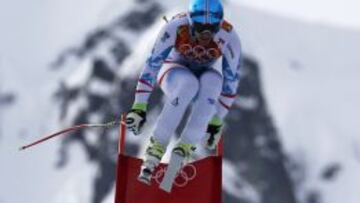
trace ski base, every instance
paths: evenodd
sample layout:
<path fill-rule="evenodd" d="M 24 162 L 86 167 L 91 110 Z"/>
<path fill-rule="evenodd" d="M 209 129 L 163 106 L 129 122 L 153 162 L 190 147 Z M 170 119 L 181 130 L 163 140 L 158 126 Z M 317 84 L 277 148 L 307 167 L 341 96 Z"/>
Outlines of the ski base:
<path fill-rule="evenodd" d="M 172 187 L 176 177 L 177 177 L 178 172 L 181 170 L 185 157 L 180 155 L 176 153 L 172 153 L 168 166 L 163 179 L 160 185 L 160 189 L 168 193 L 171 193 Z"/>

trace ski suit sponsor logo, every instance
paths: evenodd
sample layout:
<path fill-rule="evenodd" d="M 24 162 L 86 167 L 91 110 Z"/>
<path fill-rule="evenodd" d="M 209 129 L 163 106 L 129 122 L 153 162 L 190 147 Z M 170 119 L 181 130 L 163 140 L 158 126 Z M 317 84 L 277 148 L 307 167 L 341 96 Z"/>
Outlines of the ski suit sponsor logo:
<path fill-rule="evenodd" d="M 168 39 L 170 38 L 170 34 L 167 32 L 165 32 L 161 39 L 161 40 L 163 43 Z"/>
<path fill-rule="evenodd" d="M 216 101 L 216 100 L 212 98 L 208 98 L 208 101 L 210 105 L 214 105 Z"/>
<path fill-rule="evenodd" d="M 179 105 L 179 99 L 177 96 L 171 103 L 172 105 L 176 107 L 177 106 Z"/>
<path fill-rule="evenodd" d="M 219 44 L 214 41 L 213 39 L 206 45 L 200 45 L 196 40 L 195 42 L 190 33 L 191 33 L 190 27 L 187 25 L 183 25 L 185 26 L 180 26 L 177 31 L 177 33 L 175 45 L 176 50 L 186 59 L 190 61 L 192 61 L 200 63 L 207 63 L 212 61 L 218 58 L 222 55 L 222 53 L 219 47 Z"/>
<path fill-rule="evenodd" d="M 219 38 L 217 42 L 217 44 L 220 46 L 218 47 L 223 47 L 225 43 L 225 40 L 221 38 Z"/>
<path fill-rule="evenodd" d="M 180 19 L 186 17 L 187 17 L 187 13 L 185 12 L 181 12 L 183 13 L 180 13 L 172 17 L 174 18 L 171 19 L 175 20 L 173 19 Z"/>
<path fill-rule="evenodd" d="M 230 32 L 232 31 L 233 27 L 229 22 L 224 20 L 222 24 L 221 25 L 221 26 L 225 31 Z"/>
<path fill-rule="evenodd" d="M 199 45 L 192 46 L 191 44 L 181 44 L 178 50 L 181 54 L 187 58 L 191 60 L 197 61 L 203 63 L 213 60 L 219 57 L 221 54 L 219 50 L 215 48 L 208 48 L 208 49 L 203 46 Z"/>

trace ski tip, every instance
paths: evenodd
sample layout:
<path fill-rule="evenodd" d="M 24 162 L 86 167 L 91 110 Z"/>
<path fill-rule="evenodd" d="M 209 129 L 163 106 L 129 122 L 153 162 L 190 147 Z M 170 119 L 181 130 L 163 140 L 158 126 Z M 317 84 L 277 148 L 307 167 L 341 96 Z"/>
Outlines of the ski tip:
<path fill-rule="evenodd" d="M 24 146 L 21 147 L 20 148 L 19 146 L 18 151 L 22 151 L 26 149 L 26 147 Z"/>
<path fill-rule="evenodd" d="M 151 184 L 151 179 L 149 180 L 145 177 L 140 177 L 140 175 L 137 179 L 138 181 L 146 185 L 150 186 Z"/>
<path fill-rule="evenodd" d="M 162 184 L 164 183 L 162 183 L 159 188 L 163 191 L 167 193 L 171 193 L 172 189 L 172 185 Z"/>

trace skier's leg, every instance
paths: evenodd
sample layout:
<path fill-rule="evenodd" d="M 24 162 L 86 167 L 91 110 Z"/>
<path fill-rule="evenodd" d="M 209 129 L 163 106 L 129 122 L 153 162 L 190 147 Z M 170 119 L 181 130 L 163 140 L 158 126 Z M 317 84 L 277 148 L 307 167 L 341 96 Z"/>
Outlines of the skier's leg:
<path fill-rule="evenodd" d="M 160 188 L 170 193 L 173 182 L 175 179 L 177 174 L 181 168 L 188 160 L 192 154 L 195 149 L 195 145 L 205 134 L 206 128 L 211 118 L 214 114 L 216 110 L 216 104 L 221 91 L 222 85 L 222 76 L 214 71 L 210 71 L 203 73 L 200 78 L 200 88 L 198 97 L 195 102 L 192 106 L 192 111 L 186 126 L 182 134 L 180 141 L 174 149 L 170 159 L 170 162 L 162 182 Z"/>
<path fill-rule="evenodd" d="M 187 69 L 183 68 L 174 68 L 168 72 L 164 79 L 165 79 L 161 85 L 161 87 L 166 96 L 166 101 L 163 108 L 161 113 L 158 118 L 154 131 L 154 138 L 162 144 L 166 147 L 170 139 L 171 135 L 173 135 L 183 116 L 187 108 L 191 102 L 198 92 L 199 88 L 199 81 L 191 71 Z"/>
<path fill-rule="evenodd" d="M 211 119 L 214 115 L 216 111 L 216 104 L 221 93 L 222 87 L 222 78 L 220 74 L 214 71 L 209 71 L 204 73 L 200 78 L 200 86 L 199 93 L 198 97 L 192 106 L 191 114 L 183 131 L 181 138 L 181 142 L 188 144 L 196 145 L 205 135 L 208 124 Z"/>
<path fill-rule="evenodd" d="M 161 160 L 161 159 L 165 152 L 171 135 L 173 135 L 183 116 L 188 106 L 197 93 L 199 88 L 199 81 L 188 69 L 182 68 L 173 68 L 165 75 L 164 80 L 161 85 L 161 87 L 167 98 L 162 111 L 158 118 L 153 135 L 147 148 L 144 161 L 142 167 L 141 172 L 138 179 L 146 184 L 150 184 L 151 180 L 151 175 Z"/>
<path fill-rule="evenodd" d="M 165 152 L 165 147 L 160 143 L 152 137 L 151 136 L 150 142 L 146 150 L 145 157 L 141 167 L 140 173 L 138 177 L 138 180 L 146 184 L 150 185 L 151 181 L 152 175 L 155 169 L 159 164 L 161 159 Z"/>

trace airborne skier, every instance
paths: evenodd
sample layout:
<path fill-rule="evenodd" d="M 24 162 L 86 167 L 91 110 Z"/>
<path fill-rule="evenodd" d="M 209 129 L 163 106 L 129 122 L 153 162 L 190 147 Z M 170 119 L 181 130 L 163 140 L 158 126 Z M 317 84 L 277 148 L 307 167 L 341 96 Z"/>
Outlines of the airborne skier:
<path fill-rule="evenodd" d="M 195 149 L 195 145 L 202 140 L 206 141 L 205 145 L 210 149 L 214 149 L 220 139 L 224 118 L 228 112 L 236 96 L 239 77 L 238 73 L 241 63 L 241 50 L 239 38 L 232 25 L 223 19 L 223 8 L 221 0 L 191 0 L 188 12 L 179 14 L 174 17 L 165 25 L 160 33 L 150 56 L 147 61 L 138 81 L 134 103 L 126 118 L 126 127 L 136 135 L 140 134 L 146 118 L 148 99 L 156 84 L 158 84 L 166 96 L 166 101 L 161 113 L 158 118 L 146 152 L 144 161 L 138 179 L 145 183 L 150 184 L 152 173 L 160 162 L 165 152 L 171 136 L 179 124 L 188 106 L 191 105 L 192 109 L 186 125 L 182 132 L 181 137 L 173 152 L 185 157 L 189 158 Z"/>

